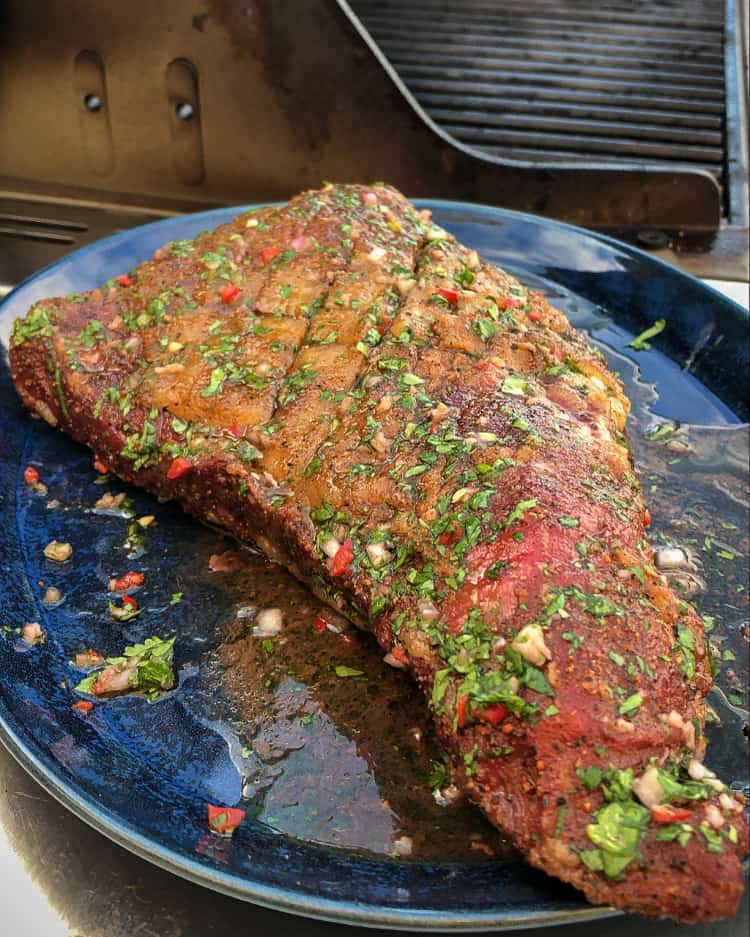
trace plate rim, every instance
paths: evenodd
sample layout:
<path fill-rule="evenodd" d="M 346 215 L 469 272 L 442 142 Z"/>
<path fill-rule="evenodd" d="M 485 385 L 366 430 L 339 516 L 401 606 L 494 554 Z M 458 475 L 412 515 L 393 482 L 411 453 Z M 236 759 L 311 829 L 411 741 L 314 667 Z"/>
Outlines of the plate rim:
<path fill-rule="evenodd" d="M 80 820 L 133 854 L 191 882 L 233 898 L 250 902 L 271 910 L 340 924 L 424 932 L 492 932 L 584 922 L 622 915 L 621 911 L 605 906 L 591 905 L 582 900 L 582 906 L 570 910 L 546 911 L 541 919 L 538 911 L 510 911 L 499 921 L 497 909 L 471 912 L 398 908 L 300 894 L 292 889 L 257 884 L 244 878 L 214 870 L 199 861 L 181 857 L 171 849 L 140 833 L 127 822 L 115 824 L 93 798 L 79 793 L 72 784 L 65 783 L 47 769 L 31 748 L 7 725 L 5 703 L 0 698 L 0 742 L 34 780 Z"/>
<path fill-rule="evenodd" d="M 336 923 L 406 930 L 439 932 L 512 930 L 605 919 L 623 913 L 610 907 L 591 905 L 581 896 L 580 904 L 564 910 L 501 911 L 497 908 L 470 912 L 405 908 L 335 899 L 301 893 L 292 889 L 261 884 L 240 876 L 216 870 L 198 860 L 179 855 L 175 850 L 140 832 L 127 821 L 113 822 L 109 810 L 52 771 L 24 737 L 26 731 L 18 725 L 4 699 L 0 699 L 0 741 L 32 778 L 76 816 L 107 838 L 141 858 L 194 883 L 237 899 L 249 901 L 269 909 Z M 421 198 L 412 200 L 416 207 L 478 215 L 486 224 L 496 220 L 520 221 L 564 230 L 577 237 L 584 236 L 669 272 L 747 319 L 749 314 L 744 307 L 698 278 L 647 252 L 604 234 L 543 216 L 471 202 Z M 164 227 L 186 218 L 212 220 L 284 202 L 261 202 L 247 205 L 219 206 L 199 212 L 174 215 L 146 223 L 86 244 L 45 266 L 24 279 L 0 300 L 0 313 L 17 294 L 59 267 L 68 265 L 91 250 L 112 247 L 137 239 L 145 232 Z"/>

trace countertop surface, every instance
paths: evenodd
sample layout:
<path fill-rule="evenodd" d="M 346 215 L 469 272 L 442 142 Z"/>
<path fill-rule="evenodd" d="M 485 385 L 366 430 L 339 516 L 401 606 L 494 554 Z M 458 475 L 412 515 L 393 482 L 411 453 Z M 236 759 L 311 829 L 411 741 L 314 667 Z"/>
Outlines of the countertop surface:
<path fill-rule="evenodd" d="M 9 753 L 0 744 L 0 932 L 11 937 L 227 937 L 283 937 L 300 934 L 318 937 L 360 937 L 404 933 L 356 928 L 288 916 L 216 894 L 155 867 L 113 843 L 76 818 L 28 776 Z M 658 934 L 668 937 L 746 937 L 750 929 L 750 916 L 747 892 L 737 916 L 731 921 L 703 926 L 688 927 L 624 916 L 583 924 L 563 926 L 551 931 L 557 937 L 648 937 Z M 748 304 L 748 283 L 708 282 L 747 308 Z M 514 931 L 520 935 L 531 935 L 531 931 Z"/>

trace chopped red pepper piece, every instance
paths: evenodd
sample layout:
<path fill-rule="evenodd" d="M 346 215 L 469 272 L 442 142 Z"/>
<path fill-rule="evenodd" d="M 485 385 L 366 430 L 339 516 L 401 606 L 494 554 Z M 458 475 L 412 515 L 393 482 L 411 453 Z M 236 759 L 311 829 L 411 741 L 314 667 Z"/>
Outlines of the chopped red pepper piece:
<path fill-rule="evenodd" d="M 268 248 L 263 248 L 260 252 L 261 259 L 264 264 L 268 264 L 281 253 L 280 248 L 276 247 L 266 247 Z"/>
<path fill-rule="evenodd" d="M 513 297 L 507 297 L 504 301 L 505 308 L 520 308 L 522 304 L 521 299 Z"/>
<path fill-rule="evenodd" d="M 139 607 L 137 600 L 131 596 L 126 594 L 122 596 L 122 600 L 124 605 L 128 605 L 136 609 Z"/>
<path fill-rule="evenodd" d="M 448 301 L 448 302 L 455 303 L 458 301 L 458 290 L 451 288 L 439 288 L 437 293 Z"/>
<path fill-rule="evenodd" d="M 488 722 L 492 725 L 495 726 L 502 722 L 508 715 L 508 710 L 506 706 L 501 703 L 497 703 L 486 707 L 477 713 L 477 717 L 482 720 Z"/>
<path fill-rule="evenodd" d="M 652 817 L 655 822 L 660 823 L 666 823 L 681 822 L 689 819 L 692 815 L 692 811 L 682 808 L 677 808 L 666 805 L 658 805 L 652 809 Z"/>
<path fill-rule="evenodd" d="M 406 652 L 404 648 L 401 644 L 395 644 L 391 650 L 391 654 L 393 658 L 397 661 L 402 664 L 408 664 L 408 657 Z"/>
<path fill-rule="evenodd" d="M 644 511 L 644 526 L 646 527 L 650 526 L 651 522 L 651 516 L 650 512 L 647 507 Z"/>
<path fill-rule="evenodd" d="M 110 473 L 110 468 L 97 457 L 95 455 L 93 466 L 95 470 L 101 474 L 105 475 Z"/>
<path fill-rule="evenodd" d="M 458 698 L 457 703 L 457 725 L 459 729 L 465 726 L 467 718 L 467 713 L 468 695 L 463 695 Z"/>
<path fill-rule="evenodd" d="M 39 483 L 40 477 L 38 470 L 32 466 L 27 466 L 24 471 L 24 481 L 28 486 L 33 487 Z"/>
<path fill-rule="evenodd" d="M 239 424 L 235 422 L 229 428 L 228 432 L 234 437 L 239 437 L 244 435 L 245 428 L 239 426 Z"/>
<path fill-rule="evenodd" d="M 326 619 L 320 616 L 315 619 L 313 625 L 314 631 L 320 634 L 324 633 L 328 627 L 328 623 Z"/>
<path fill-rule="evenodd" d="M 340 547 L 333 558 L 331 566 L 331 573 L 335 576 L 341 575 L 348 570 L 353 559 L 353 545 L 352 541 L 349 537 Z"/>
<path fill-rule="evenodd" d="M 93 710 L 94 706 L 93 702 L 85 700 L 81 700 L 73 704 L 72 708 L 84 714 L 87 714 Z"/>
<path fill-rule="evenodd" d="M 562 351 L 557 345 L 552 348 L 552 353 L 555 358 L 560 361 L 564 361 L 564 357 Z"/>
<path fill-rule="evenodd" d="M 109 591 L 114 592 L 123 592 L 128 589 L 141 586 L 145 582 L 145 577 L 143 573 L 134 571 L 129 571 L 119 577 L 111 579 L 108 584 Z"/>
<path fill-rule="evenodd" d="M 453 524 L 439 535 L 437 543 L 440 545 L 446 545 L 458 542 L 464 534 L 464 530 L 462 526 L 457 524 Z"/>
<path fill-rule="evenodd" d="M 535 311 L 531 311 L 528 313 L 528 317 L 531 321 L 538 322 L 542 320 L 542 316 L 539 312 Z"/>
<path fill-rule="evenodd" d="M 134 280 L 127 275 L 122 274 L 116 277 L 115 279 L 118 284 L 124 287 L 129 287 L 134 284 Z"/>
<path fill-rule="evenodd" d="M 193 463 L 189 460 L 183 457 L 176 457 L 173 461 L 167 473 L 166 477 L 171 480 L 179 478 L 187 472 L 193 467 Z"/>
<path fill-rule="evenodd" d="M 240 293 L 240 289 L 235 284 L 228 284 L 221 290 L 220 295 L 223 303 L 230 304 L 236 297 Z"/>
<path fill-rule="evenodd" d="M 236 828 L 244 819 L 246 815 L 246 811 L 236 808 L 228 808 L 216 806 L 209 804 L 207 806 L 209 827 L 212 831 L 221 835 L 227 836 L 231 835 Z"/>

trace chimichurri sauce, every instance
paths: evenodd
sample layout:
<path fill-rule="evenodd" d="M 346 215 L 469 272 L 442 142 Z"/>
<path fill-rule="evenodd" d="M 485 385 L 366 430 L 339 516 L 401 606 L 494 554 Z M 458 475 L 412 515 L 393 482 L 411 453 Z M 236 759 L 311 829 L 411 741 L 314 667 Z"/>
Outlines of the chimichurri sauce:
<path fill-rule="evenodd" d="M 227 577 L 236 617 L 227 624 L 217 661 L 242 745 L 244 794 L 259 820 L 288 835 L 327 845 L 423 860 L 481 860 L 512 855 L 512 848 L 469 803 L 452 800 L 422 694 L 405 674 L 386 664 L 376 643 L 314 597 L 283 570 L 248 552 L 242 569 Z M 637 353 L 624 354 L 598 341 L 625 382 L 632 405 L 628 432 L 652 519 L 650 534 L 654 548 L 673 564 L 677 547 L 685 561 L 663 570 L 678 591 L 695 604 L 707 623 L 717 668 L 716 687 L 710 696 L 709 764 L 731 781 L 746 783 L 741 764 L 741 732 L 747 721 L 748 637 L 748 427 L 740 424 L 700 425 L 704 414 L 696 412 L 696 424 L 677 423 L 661 417 L 657 387 L 640 379 Z M 280 609 L 283 625 L 277 635 L 253 634 L 257 609 Z M 595 335 L 607 335 L 607 321 L 599 318 Z M 734 734 L 731 745 L 717 744 L 722 732 Z"/>

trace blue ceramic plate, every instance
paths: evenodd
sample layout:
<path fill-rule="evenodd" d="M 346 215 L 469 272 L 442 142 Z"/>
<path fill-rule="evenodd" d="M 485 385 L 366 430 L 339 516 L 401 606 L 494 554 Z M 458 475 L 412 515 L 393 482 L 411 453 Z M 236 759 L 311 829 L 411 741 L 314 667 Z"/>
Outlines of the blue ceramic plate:
<path fill-rule="evenodd" d="M 149 257 L 158 246 L 228 221 L 238 210 L 231 208 L 169 219 L 114 236 L 78 251 L 35 275 L 7 296 L 0 310 L 0 611 L 0 735 L 7 746 L 40 783 L 87 823 L 141 856 L 212 889 L 278 909 L 338 921 L 382 926 L 450 930 L 516 927 L 596 918 L 612 911 L 588 906 L 578 893 L 511 857 L 476 862 L 403 861 L 363 850 L 331 848 L 282 831 L 253 809 L 231 840 L 217 840 L 206 833 L 206 803 L 235 804 L 241 799 L 243 762 L 237 746 L 237 718 L 211 674 L 231 598 L 205 572 L 207 555 L 227 547 L 222 537 L 140 492 L 131 492 L 137 514 L 157 514 L 159 525 L 148 531 L 148 549 L 139 562 L 150 569 L 141 602 L 149 614 L 122 627 L 101 613 L 111 570 L 128 568 L 120 517 L 92 513 L 90 507 L 105 489 L 97 484 L 90 454 L 21 410 L 9 378 L 6 349 L 12 322 L 40 298 L 89 290 Z M 506 211 L 446 202 L 425 202 L 438 220 L 462 241 L 542 291 L 604 350 L 636 403 L 631 434 L 643 474 L 685 473 L 677 486 L 695 494 L 686 511 L 710 508 L 713 498 L 732 497 L 733 518 L 745 509 L 729 489 L 746 452 L 742 380 L 748 370 L 747 319 L 743 310 L 696 280 L 629 247 L 569 226 Z M 154 704 L 133 696 L 110 701 L 85 719 L 71 709 L 71 687 L 81 676 L 69 662 L 78 649 L 94 646 L 109 654 L 152 633 L 177 636 L 175 663 L 179 687 Z M 726 596 L 743 585 L 712 561 L 712 550 L 740 556 L 741 522 L 715 531 L 706 555 L 700 607 L 714 616 L 719 650 L 743 660 L 741 631 Z M 741 732 L 747 703 L 736 684 L 743 676 L 739 662 L 722 677 L 713 702 L 721 719 L 713 763 L 740 784 L 746 781 Z M 667 420 L 692 443 L 692 455 L 686 458 L 646 440 L 647 431 Z M 648 353 L 626 348 L 632 336 L 662 316 L 669 322 Z M 42 548 L 53 538 L 75 544 L 74 561 L 60 566 L 43 559 Z M 652 480 L 655 533 L 669 539 L 670 505 Z M 38 464 L 50 492 L 42 499 L 23 483 L 23 467 Z M 29 621 L 41 622 L 47 642 L 28 649 L 18 632 Z M 60 587 L 65 599 L 57 606 L 43 606 L 41 596 L 49 583 Z M 718 495 L 706 487 L 712 475 L 728 480 Z M 182 602 L 169 604 L 174 591 L 185 591 Z"/>

